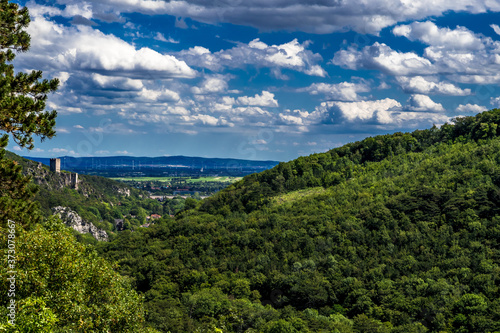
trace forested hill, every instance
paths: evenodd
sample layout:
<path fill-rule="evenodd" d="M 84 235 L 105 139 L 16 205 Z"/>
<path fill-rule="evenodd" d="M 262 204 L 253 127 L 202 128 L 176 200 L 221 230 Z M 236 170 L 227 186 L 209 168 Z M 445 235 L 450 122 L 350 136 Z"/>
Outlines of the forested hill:
<path fill-rule="evenodd" d="M 103 225 L 107 220 L 98 220 L 93 213 L 99 214 L 98 208 L 107 207 L 103 214 L 113 212 L 111 204 L 117 200 L 126 200 L 133 197 L 115 191 L 128 189 L 121 184 L 96 177 L 82 177 L 78 191 L 67 185 L 65 173 L 57 174 L 38 164 L 5 151 L 7 135 L 0 139 L 0 170 L 4 175 L 0 190 L 0 245 L 5 251 L 0 277 L 0 289 L 6 291 L 0 294 L 0 331 L 8 333 L 27 332 L 157 332 L 144 325 L 144 312 L 142 300 L 127 280 L 116 272 L 116 266 L 99 257 L 94 249 L 77 241 L 70 229 L 64 226 L 57 218 L 53 217 L 49 204 L 61 204 L 76 210 L 89 222 L 90 215 Z M 15 326 L 8 320 L 12 318 L 12 311 L 6 307 L 14 302 L 15 310 Z M 41 208 L 33 199 L 36 188 L 34 182 L 40 184 L 37 199 L 42 202 Z M 33 176 L 31 181 L 22 174 Z"/>
<path fill-rule="evenodd" d="M 234 184 L 218 195 L 206 200 L 200 210 L 212 213 L 227 206 L 233 211 L 242 211 L 249 212 L 268 203 L 271 198 L 276 195 L 307 188 L 320 186 L 327 187 L 335 186 L 352 178 L 355 166 L 371 162 L 377 162 L 403 154 L 423 152 L 428 148 L 441 143 L 447 144 L 472 142 L 497 137 L 500 133 L 500 110 L 496 109 L 488 112 L 481 113 L 474 117 L 464 117 L 456 119 L 454 124 L 446 124 L 439 128 L 435 127 L 425 130 L 419 130 L 412 133 L 398 133 L 368 138 L 362 141 L 351 143 L 327 152 L 299 158 L 287 163 L 280 163 L 277 167 L 246 177 L 240 182 Z"/>
<path fill-rule="evenodd" d="M 59 173 L 51 172 L 48 167 L 38 162 L 27 159 L 10 152 L 6 151 L 6 158 L 14 161 L 22 167 L 23 174 L 31 177 L 33 183 L 39 187 L 39 193 L 36 197 L 36 201 L 40 202 L 43 210 L 48 211 L 53 207 L 59 205 L 66 204 L 72 200 L 67 197 L 77 197 L 83 200 L 87 199 L 90 200 L 99 200 L 110 203 L 117 203 L 119 198 L 123 196 L 127 197 L 131 195 L 138 196 L 145 193 L 120 182 L 102 177 L 86 175 L 78 175 L 78 188 L 76 189 L 72 186 L 65 175 L 71 174 L 63 170 Z"/>
<path fill-rule="evenodd" d="M 105 231 L 111 236 L 117 229 L 116 221 L 124 222 L 122 227 L 135 229 L 146 222 L 146 216 L 154 213 L 163 215 L 162 204 L 155 200 L 149 198 L 148 193 L 131 187 L 121 182 L 97 176 L 79 174 L 77 189 L 71 184 L 68 172 L 64 171 L 60 173 L 51 172 L 48 167 L 38 162 L 26 159 L 10 152 L 5 151 L 7 158 L 14 161 L 22 167 L 23 174 L 31 177 L 33 185 L 37 185 L 38 191 L 33 199 L 40 204 L 40 210 L 46 218 L 54 213 L 54 207 L 66 207 L 79 215 L 85 223 L 91 223 L 98 228 Z M 93 238 L 89 235 L 85 236 L 77 235 L 81 239 L 92 242 Z"/>
<path fill-rule="evenodd" d="M 147 229 L 121 233 L 112 242 L 99 244 L 100 254 L 120 262 L 121 273 L 132 278 L 137 290 L 145 294 L 148 323 L 165 332 L 283 332 L 500 332 L 500 130 L 500 110 L 492 110 L 473 117 L 461 118 L 437 128 L 405 134 L 400 133 L 370 138 L 322 153 L 300 158 L 259 174 L 252 175 L 177 215 L 175 220 L 168 220 Z"/>

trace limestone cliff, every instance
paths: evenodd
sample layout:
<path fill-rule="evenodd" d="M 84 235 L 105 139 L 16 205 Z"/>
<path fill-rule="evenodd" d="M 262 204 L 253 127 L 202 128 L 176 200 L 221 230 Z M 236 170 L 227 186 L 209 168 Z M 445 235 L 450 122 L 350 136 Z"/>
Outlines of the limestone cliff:
<path fill-rule="evenodd" d="M 52 209 L 54 215 L 58 215 L 63 221 L 67 225 L 82 234 L 89 233 L 98 241 L 108 241 L 108 235 L 104 230 L 97 228 L 93 223 L 84 221 L 76 212 L 67 207 L 58 206 L 53 208 Z"/>

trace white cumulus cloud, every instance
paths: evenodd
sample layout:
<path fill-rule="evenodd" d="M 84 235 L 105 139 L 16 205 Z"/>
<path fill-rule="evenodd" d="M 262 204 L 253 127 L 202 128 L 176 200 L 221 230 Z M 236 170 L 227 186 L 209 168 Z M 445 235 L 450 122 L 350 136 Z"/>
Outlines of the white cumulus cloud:
<path fill-rule="evenodd" d="M 336 123 L 344 121 L 351 122 L 359 120 L 363 121 L 376 120 L 383 123 L 387 123 L 386 117 L 383 113 L 393 109 L 397 109 L 401 107 L 400 103 L 394 99 L 386 98 L 386 99 L 371 101 L 345 102 L 330 102 L 322 103 L 321 105 L 327 112 L 331 119 L 324 119 L 328 122 Z"/>
<path fill-rule="evenodd" d="M 419 111 L 423 112 L 427 111 L 436 112 L 440 112 L 445 111 L 442 104 L 434 102 L 429 96 L 420 94 L 414 94 L 408 99 L 408 103 L 407 108 L 414 111 Z"/>
<path fill-rule="evenodd" d="M 227 84 L 228 77 L 223 75 L 214 75 L 212 76 L 207 76 L 204 80 L 199 87 L 194 87 L 190 90 L 195 94 L 207 94 L 220 93 L 226 91 L 228 87 L 228 82 Z"/>
<path fill-rule="evenodd" d="M 421 76 L 407 77 L 397 77 L 398 82 L 404 91 L 408 93 L 425 94 L 437 94 L 457 96 L 463 96 L 472 94 L 470 89 L 463 89 L 453 84 L 445 82 L 436 82 L 435 83 L 436 79 L 423 77 Z"/>
<path fill-rule="evenodd" d="M 113 35 L 105 34 L 100 31 L 87 26 L 67 27 L 48 20 L 42 16 L 35 16 L 28 28 L 32 40 L 30 52 L 23 57 L 22 64 L 29 68 L 29 63 L 36 63 L 50 69 L 58 69 L 62 71 L 79 70 L 94 72 L 98 71 L 101 75 L 122 76 L 146 79 L 179 77 L 180 78 L 191 78 L 196 76 L 196 72 L 184 62 L 171 55 L 165 55 L 146 47 L 138 49 L 133 45 Z"/>
<path fill-rule="evenodd" d="M 323 102 L 312 114 L 320 119 L 320 123 L 343 124 L 355 128 L 361 124 L 368 125 L 373 125 L 383 129 L 392 128 L 412 128 L 424 125 L 440 124 L 449 120 L 449 117 L 439 112 L 423 112 L 415 110 L 408 111 L 404 111 L 402 106 L 398 101 L 388 98 L 380 100 L 349 102 Z"/>
<path fill-rule="evenodd" d="M 370 87 L 364 83 L 342 82 L 337 84 L 319 83 L 312 83 L 309 87 L 303 88 L 298 90 L 308 92 L 313 95 L 317 95 L 321 94 L 327 96 L 325 97 L 331 100 L 348 101 L 356 101 L 362 98 L 357 94 L 371 91 L 370 90 Z"/>
<path fill-rule="evenodd" d="M 396 26 L 393 30 L 393 34 L 397 36 L 403 36 L 413 41 L 417 40 L 429 45 L 444 47 L 448 49 L 476 50 L 484 48 L 482 39 L 467 28 L 463 27 L 455 27 L 457 29 L 439 28 L 434 22 L 428 21 L 425 22 L 414 22 L 409 25 L 402 25 Z"/>
<path fill-rule="evenodd" d="M 294 39 L 290 42 L 278 45 L 268 45 L 259 39 L 255 39 L 247 44 L 240 43 L 236 46 L 230 49 L 223 50 L 213 53 L 204 47 L 198 46 L 179 52 L 177 56 L 193 67 L 203 67 L 215 71 L 219 71 L 227 67 L 234 68 L 243 68 L 249 65 L 259 68 L 270 68 L 274 70 L 275 76 L 279 77 L 279 70 L 284 69 L 289 69 L 304 73 L 308 75 L 322 77 L 326 76 L 326 71 L 317 63 L 323 59 L 319 54 L 316 54 L 307 49 L 309 42 L 299 43 L 297 39 Z"/>
<path fill-rule="evenodd" d="M 496 108 L 500 108 L 500 97 L 491 97 L 490 102 L 490 104 L 494 106 Z"/>
<path fill-rule="evenodd" d="M 95 73 L 93 73 L 92 78 L 94 82 L 104 89 L 123 90 L 127 91 L 130 90 L 140 90 L 143 88 L 143 84 L 141 80 L 126 78 L 122 77 L 106 76 Z"/>
<path fill-rule="evenodd" d="M 274 94 L 267 91 L 262 91 L 261 95 L 256 94 L 254 97 L 242 96 L 238 97 L 237 99 L 237 103 L 241 105 L 259 106 L 266 107 L 278 107 L 278 101 L 274 98 Z"/>
<path fill-rule="evenodd" d="M 472 104 L 468 103 L 464 105 L 460 104 L 455 110 L 456 112 L 463 113 L 477 113 L 482 112 L 487 110 L 487 108 L 486 107 L 475 104 Z"/>
<path fill-rule="evenodd" d="M 159 32 L 158 31 L 154 37 L 155 40 L 158 40 L 163 42 L 176 44 L 180 43 L 179 41 L 175 40 L 171 37 L 168 37 L 168 39 L 161 33 Z"/>
<path fill-rule="evenodd" d="M 157 90 L 144 88 L 139 92 L 139 96 L 146 100 L 153 101 L 161 102 L 162 100 L 163 102 L 170 101 L 179 101 L 180 97 L 178 93 L 174 91 L 167 89 L 163 89 Z"/>
<path fill-rule="evenodd" d="M 413 52 L 400 52 L 392 49 L 384 43 L 375 42 L 372 46 L 366 46 L 361 50 L 351 47 L 346 50 L 338 51 L 334 56 L 332 63 L 341 67 L 354 70 L 367 69 L 379 70 L 386 74 L 395 75 L 428 74 L 433 74 L 435 70 L 433 65 L 429 59 L 420 56 Z"/>
<path fill-rule="evenodd" d="M 434 22 L 416 22 L 411 24 L 397 26 L 392 30 L 395 35 L 404 36 L 413 41 L 419 41 L 428 45 L 421 55 L 414 52 L 403 52 L 395 50 L 383 43 L 376 42 L 372 45 L 359 49 L 353 45 L 335 53 L 332 63 L 341 67 L 354 70 L 365 69 L 378 70 L 385 74 L 397 76 L 411 76 L 444 75 L 449 79 L 465 83 L 498 83 L 500 79 L 500 42 L 462 27 L 458 27 L 454 29 L 437 27 Z M 450 94 L 455 89 L 454 95 L 460 91 L 448 85 L 447 87 L 439 85 L 430 88 L 436 92 Z M 465 94 L 465 90 L 459 94 Z"/>
<path fill-rule="evenodd" d="M 495 24 L 491 24 L 490 27 L 494 30 L 496 34 L 500 35 L 500 28 L 499 26 Z"/>

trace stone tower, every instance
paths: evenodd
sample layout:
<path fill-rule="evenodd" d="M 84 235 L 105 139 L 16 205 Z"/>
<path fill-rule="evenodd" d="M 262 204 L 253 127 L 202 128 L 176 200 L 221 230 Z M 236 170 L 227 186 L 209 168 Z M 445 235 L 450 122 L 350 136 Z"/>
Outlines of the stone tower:
<path fill-rule="evenodd" d="M 60 159 L 56 158 L 51 158 L 50 161 L 50 171 L 58 173 L 60 173 Z"/>
<path fill-rule="evenodd" d="M 78 173 L 71 173 L 70 175 L 71 185 L 74 189 L 78 189 Z"/>

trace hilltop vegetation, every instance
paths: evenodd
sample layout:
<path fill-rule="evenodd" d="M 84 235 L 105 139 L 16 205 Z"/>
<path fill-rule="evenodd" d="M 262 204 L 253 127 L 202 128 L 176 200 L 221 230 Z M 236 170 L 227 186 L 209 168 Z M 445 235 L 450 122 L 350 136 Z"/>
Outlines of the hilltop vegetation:
<path fill-rule="evenodd" d="M 139 331 L 154 332 L 144 325 L 143 299 L 132 289 L 130 281 L 117 273 L 117 266 L 99 257 L 93 247 L 78 242 L 74 234 L 60 221 L 51 216 L 53 205 L 65 205 L 76 209 L 88 220 L 100 225 L 106 224 L 107 214 L 116 214 L 112 202 L 124 202 L 122 210 L 126 210 L 131 205 L 146 202 L 136 194 L 128 199 L 125 194 L 126 186 L 100 177 L 84 176 L 79 184 L 80 188 L 76 190 L 65 185 L 63 177 L 5 150 L 8 137 L 0 137 L 0 175 L 2 182 L 0 189 L 0 247 L 16 251 L 3 256 L 0 274 L 0 290 L 11 290 L 11 278 L 15 277 L 16 327 L 7 323 L 7 306 L 12 298 L 6 291 L 0 297 L 0 332 L 135 332 Z M 91 238 L 79 235 L 81 240 L 89 242 Z M 99 209 L 103 209 L 104 219 L 99 216 Z M 11 230 L 15 230 L 13 239 Z M 14 266 L 15 274 L 11 272 Z"/>
<path fill-rule="evenodd" d="M 137 290 L 144 294 L 147 322 L 163 332 L 213 331 L 238 332 L 500 332 L 500 247 L 500 166 L 500 110 L 493 110 L 476 116 L 456 119 L 454 123 L 406 134 L 398 133 L 370 138 L 322 153 L 279 164 L 273 169 L 249 176 L 198 204 L 192 203 L 174 219 L 137 232 L 123 232 L 112 242 L 99 245 L 99 252 L 106 257 L 119 262 L 121 273 L 131 278 Z"/>
<path fill-rule="evenodd" d="M 52 216 L 54 206 L 70 207 L 79 213 L 84 219 L 109 232 L 116 231 L 113 221 L 131 213 L 139 214 L 134 218 L 124 218 L 126 229 L 133 229 L 146 221 L 146 214 L 162 210 L 163 206 L 156 201 L 146 198 L 142 192 L 115 181 L 99 177 L 81 175 L 77 190 L 65 184 L 64 173 L 48 172 L 48 168 L 4 150 L 7 141 L 5 137 L 0 140 L 0 171 L 5 172 L 9 167 L 12 179 L 24 187 L 16 188 L 4 181 L 4 188 L 0 188 L 1 247 L 7 250 L 9 242 L 7 218 L 16 224 L 14 266 L 17 273 L 15 277 L 17 309 L 16 327 L 6 324 L 8 299 L 6 292 L 1 295 L 0 302 L 4 305 L 0 310 L 0 332 L 13 332 L 155 332 L 144 325 L 143 299 L 131 287 L 130 281 L 116 272 L 119 267 L 99 257 L 93 247 L 85 244 L 97 242 L 90 234 L 80 235 Z M 14 257 L 3 256 L 3 268 L 0 272 L 0 288 L 8 291 L 11 275 L 8 268 Z"/>

